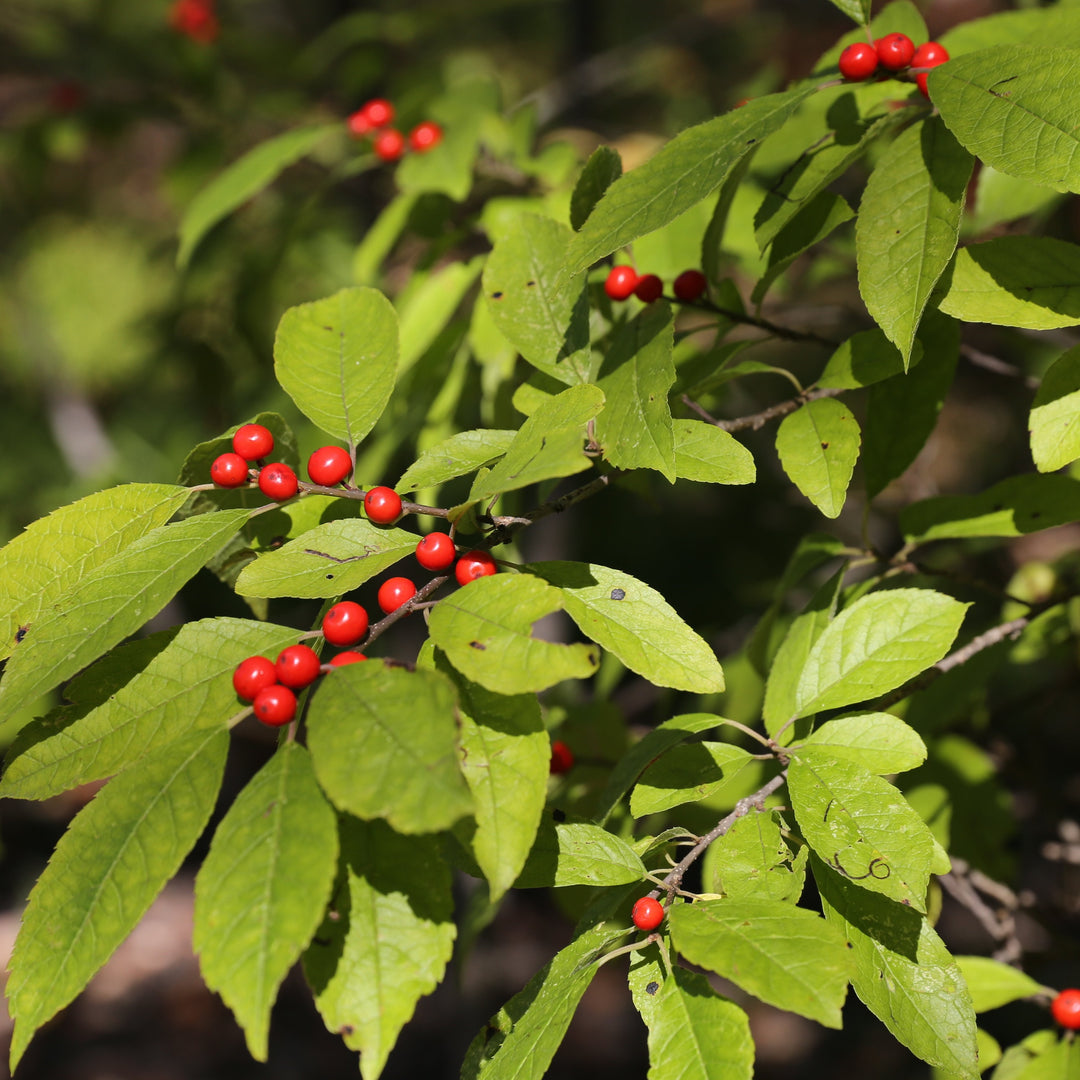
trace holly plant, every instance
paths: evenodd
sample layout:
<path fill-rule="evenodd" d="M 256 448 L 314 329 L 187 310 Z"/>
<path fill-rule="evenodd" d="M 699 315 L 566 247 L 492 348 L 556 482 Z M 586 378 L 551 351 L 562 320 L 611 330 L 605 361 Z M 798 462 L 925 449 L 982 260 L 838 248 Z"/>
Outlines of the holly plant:
<path fill-rule="evenodd" d="M 1023 972 L 1024 949 L 1003 930 L 994 956 L 954 957 L 935 928 L 944 891 L 1000 930 L 982 893 L 994 859 L 949 849 L 966 771 L 993 786 L 992 763 L 960 729 L 992 675 L 1021 651 L 1036 659 L 1077 632 L 1077 582 L 1063 563 L 1011 582 L 987 553 L 1080 516 L 1080 351 L 1060 329 L 1080 325 L 1080 246 L 1035 230 L 1080 183 L 1080 6 L 1064 3 L 981 18 L 932 41 L 914 4 L 896 0 L 870 20 L 870 0 L 832 0 L 858 24 L 799 81 L 685 130 L 631 170 L 603 145 L 582 164 L 564 143 L 537 145 L 534 113 L 504 110 L 485 78 L 453 83 L 408 138 L 390 126 L 395 106 L 378 98 L 342 121 L 291 129 L 254 148 L 194 198 L 180 227 L 179 266 L 195 265 L 206 236 L 298 159 L 313 154 L 338 177 L 389 169 L 397 189 L 355 251 L 353 284 L 283 312 L 272 348 L 275 379 L 322 444 L 301 467 L 293 427 L 276 411 L 248 417 L 190 451 L 175 484 L 131 482 L 89 495 L 36 521 L 0 551 L 0 712 L 34 714 L 7 751 L 0 796 L 39 800 L 108 780 L 72 821 L 29 896 L 9 970 L 15 1068 L 37 1030 L 81 993 L 215 821 L 195 882 L 194 945 L 205 981 L 231 1009 L 255 1059 L 267 1058 L 270 1012 L 283 979 L 298 960 L 325 1026 L 358 1052 L 361 1076 L 377 1079 L 419 1000 L 437 987 L 513 889 L 554 889 L 577 922 L 571 939 L 476 1035 L 461 1067 L 464 1080 L 540 1080 L 600 965 L 621 965 L 648 1035 L 652 1078 L 747 1080 L 755 1057 L 747 1013 L 711 980 L 830 1028 L 841 1028 L 849 987 L 898 1042 L 945 1077 L 1048 1077 L 1080 1074 L 1076 990 L 1053 991 Z M 787 563 L 760 568 L 752 522 L 728 523 L 759 582 L 757 619 L 735 637 L 687 621 L 652 583 L 603 558 L 529 558 L 531 532 L 634 498 L 649 516 L 658 488 L 718 499 L 727 485 L 754 485 L 804 507 L 805 534 L 787 537 Z M 960 360 L 998 370 L 1029 424 L 1031 466 L 970 493 L 940 496 L 897 484 L 929 441 Z M 143 628 L 204 568 L 217 577 L 230 612 L 147 633 Z M 865 310 L 829 313 L 789 304 L 811 266 L 825 279 L 855 276 Z M 1021 998 L 1041 1006 L 1046 1023 L 1007 1050 L 977 1027 L 977 1015 Z M 264 733 L 265 761 L 229 804 L 217 805 L 232 734 Z M 970 343 L 974 323 L 1009 328 L 1037 359 L 1028 373 Z M 638 687 L 655 703 L 655 724 L 625 724 L 619 693 Z M 663 558 L 689 563 L 694 522 L 671 523 Z M 406 244 L 413 276 L 385 273 Z M 561 630 L 536 632 L 537 620 L 562 612 Z"/>

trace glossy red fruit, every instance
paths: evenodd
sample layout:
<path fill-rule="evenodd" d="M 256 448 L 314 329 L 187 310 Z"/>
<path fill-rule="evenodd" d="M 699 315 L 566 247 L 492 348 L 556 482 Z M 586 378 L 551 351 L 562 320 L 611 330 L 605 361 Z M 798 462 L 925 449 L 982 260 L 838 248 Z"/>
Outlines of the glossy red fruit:
<path fill-rule="evenodd" d="M 874 46 L 881 66 L 890 71 L 898 71 L 909 66 L 915 51 L 914 43 L 906 34 L 895 32 L 886 35 L 874 42 Z"/>
<path fill-rule="evenodd" d="M 368 631 L 369 619 L 366 610 L 359 604 L 352 601 L 342 601 L 330 607 L 323 619 L 321 628 L 324 638 L 330 643 L 337 646 L 348 646 L 358 643 Z"/>
<path fill-rule="evenodd" d="M 949 55 L 946 49 L 936 42 L 930 41 L 918 47 L 915 51 L 910 66 L 915 69 L 936 67 L 948 61 Z M 927 79 L 928 71 L 916 71 L 914 78 L 919 89 L 924 96 L 929 97 L 927 85 Z"/>
<path fill-rule="evenodd" d="M 620 301 L 628 299 L 633 293 L 639 277 L 633 267 L 626 265 L 619 265 L 613 267 L 609 272 L 604 284 L 604 290 L 610 299 Z"/>
<path fill-rule="evenodd" d="M 844 49 L 839 58 L 838 64 L 840 72 L 848 81 L 859 81 L 867 79 L 877 70 L 879 59 L 876 49 L 867 42 L 856 42 Z"/>
<path fill-rule="evenodd" d="M 415 553 L 417 560 L 424 569 L 435 571 L 441 571 L 447 569 L 454 563 L 456 556 L 456 547 L 449 535 L 439 532 L 432 532 L 418 542 Z"/>
<path fill-rule="evenodd" d="M 346 120 L 346 126 L 351 136 L 358 139 L 370 135 L 374 129 L 362 108 L 350 114 Z"/>
<path fill-rule="evenodd" d="M 1063 1027 L 1070 1030 L 1080 1030 L 1080 989 L 1070 988 L 1062 991 L 1056 996 L 1051 1006 L 1051 1010 L 1054 1020 Z"/>
<path fill-rule="evenodd" d="M 480 577 L 493 575 L 497 573 L 497 566 L 494 559 L 488 552 L 480 550 L 472 550 L 459 557 L 455 567 L 455 577 L 459 585 L 465 585 Z"/>
<path fill-rule="evenodd" d="M 375 138 L 373 144 L 374 153 L 385 162 L 391 162 L 400 159 L 405 150 L 405 140 L 403 135 L 394 128 L 385 128 Z"/>
<path fill-rule="evenodd" d="M 277 680 L 289 689 L 298 690 L 310 685 L 318 677 L 321 665 L 318 655 L 309 646 L 298 644 L 285 648 L 279 655 L 275 664 Z"/>
<path fill-rule="evenodd" d="M 377 486 L 368 490 L 364 498 L 364 509 L 367 516 L 374 524 L 390 524 L 397 520 L 401 513 L 402 502 L 400 496 L 390 488 L 383 486 Z"/>
<path fill-rule="evenodd" d="M 646 274 L 639 278 L 634 289 L 634 295 L 640 300 L 646 303 L 651 303 L 659 299 L 663 291 L 663 285 L 661 279 L 656 274 Z"/>
<path fill-rule="evenodd" d="M 246 460 L 251 461 L 266 457 L 272 453 L 275 445 L 274 437 L 271 431 L 263 425 L 251 423 L 240 426 L 233 436 L 232 441 L 234 451 Z"/>
<path fill-rule="evenodd" d="M 705 293 L 707 286 L 707 279 L 701 271 L 694 269 L 688 269 L 677 276 L 673 284 L 673 292 L 677 299 L 688 302 L 696 301 Z"/>
<path fill-rule="evenodd" d="M 169 22 L 173 30 L 188 37 L 201 44 L 208 44 L 217 37 L 220 29 L 211 0 L 176 0 L 170 9 Z"/>
<path fill-rule="evenodd" d="M 313 452 L 309 458 L 307 468 L 308 474 L 313 483 L 328 487 L 333 487 L 339 484 L 352 473 L 352 461 L 348 452 L 343 447 L 330 445 L 322 447 Z"/>
<path fill-rule="evenodd" d="M 277 680 L 276 668 L 273 662 L 262 656 L 252 656 L 241 662 L 234 671 L 232 679 L 233 685 L 238 697 L 247 702 L 252 702 L 260 691 L 274 684 Z"/>
<path fill-rule="evenodd" d="M 252 704 L 255 717 L 267 726 L 278 727 L 290 722 L 295 716 L 297 703 L 295 694 L 287 687 L 277 683 L 259 691 Z"/>
<path fill-rule="evenodd" d="M 366 660 L 366 655 L 357 651 L 347 650 L 338 654 L 330 660 L 331 667 L 339 667 Z"/>
<path fill-rule="evenodd" d="M 396 610 L 413 597 L 417 592 L 415 584 L 406 577 L 393 577 L 384 582 L 378 590 L 377 598 L 379 606 L 384 613 L 389 614 Z"/>
<path fill-rule="evenodd" d="M 568 745 L 560 740 L 555 740 L 551 745 L 550 774 L 555 775 L 560 775 L 569 771 L 574 763 L 574 756 Z"/>
<path fill-rule="evenodd" d="M 395 109 L 391 102 L 383 98 L 376 98 L 368 100 L 362 107 L 360 111 L 364 116 L 370 126 L 375 129 L 383 127 L 391 123 L 395 115 Z"/>
<path fill-rule="evenodd" d="M 414 152 L 423 153 L 432 149 L 442 141 L 443 134 L 440 126 L 432 121 L 423 121 L 410 132 L 408 143 Z"/>
<path fill-rule="evenodd" d="M 229 452 L 221 455 L 214 460 L 210 468 L 210 476 L 213 483 L 220 487 L 227 488 L 234 488 L 244 485 L 249 480 L 249 467 L 247 461 L 236 453 Z"/>
<path fill-rule="evenodd" d="M 263 494 L 277 501 L 285 501 L 296 495 L 298 491 L 298 481 L 295 473 L 289 466 L 283 463 L 275 463 L 263 467 L 258 473 L 258 485 Z"/>
<path fill-rule="evenodd" d="M 632 911 L 632 920 L 638 929 L 651 932 L 660 925 L 664 917 L 664 909 L 656 899 L 649 897 L 643 897 L 635 902 Z"/>

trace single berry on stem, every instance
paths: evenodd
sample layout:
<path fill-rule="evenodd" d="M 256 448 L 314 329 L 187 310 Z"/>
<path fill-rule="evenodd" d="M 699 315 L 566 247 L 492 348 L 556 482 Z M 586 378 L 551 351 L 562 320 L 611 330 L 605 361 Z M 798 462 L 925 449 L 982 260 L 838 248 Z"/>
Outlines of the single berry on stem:
<path fill-rule="evenodd" d="M 949 55 L 946 49 L 937 42 L 931 41 L 923 44 L 916 49 L 911 61 L 911 67 L 915 69 L 924 68 L 924 69 L 937 67 L 949 60 Z M 929 97 L 927 85 L 928 72 L 924 70 L 915 72 L 915 81 L 920 91 L 924 96 Z"/>
<path fill-rule="evenodd" d="M 363 109 L 359 109 L 349 115 L 346 120 L 346 125 L 349 132 L 352 137 L 359 139 L 367 136 L 374 130 L 373 126 L 368 119 Z"/>
<path fill-rule="evenodd" d="M 312 482 L 324 487 L 333 487 L 341 483 L 351 474 L 353 466 L 349 453 L 343 447 L 330 445 L 322 447 L 313 452 L 309 458 L 307 470 Z"/>
<path fill-rule="evenodd" d="M 212 0 L 176 0 L 170 11 L 169 18 L 170 26 L 176 31 L 201 44 L 209 44 L 217 37 L 220 29 L 218 21 L 214 13 Z"/>
<path fill-rule="evenodd" d="M 383 486 L 376 486 L 367 491 L 364 498 L 364 509 L 367 516 L 374 524 L 390 524 L 397 520 L 401 513 L 402 502 L 400 496 L 390 488 Z"/>
<path fill-rule="evenodd" d="M 391 102 L 383 98 L 375 98 L 369 100 L 362 106 L 360 111 L 367 121 L 371 128 L 381 128 L 391 123 L 395 115 L 395 111 Z"/>
<path fill-rule="evenodd" d="M 870 77 L 877 69 L 879 62 L 879 57 L 874 46 L 866 42 L 856 42 L 844 49 L 839 58 L 838 64 L 840 72 L 844 78 L 850 81 L 861 81 Z"/>
<path fill-rule="evenodd" d="M 298 644 L 286 648 L 278 656 L 275 667 L 278 682 L 293 690 L 299 690 L 311 684 L 319 675 L 321 663 L 317 654 L 309 646 Z"/>
<path fill-rule="evenodd" d="M 252 704 L 253 712 L 257 719 L 268 726 L 277 727 L 290 722 L 295 716 L 297 704 L 295 694 L 287 687 L 277 683 L 259 691 Z"/>
<path fill-rule="evenodd" d="M 367 656 L 364 654 L 356 651 L 346 650 L 333 657 L 330 661 L 330 666 L 335 667 L 340 667 L 366 660 Z"/>
<path fill-rule="evenodd" d="M 619 301 L 628 299 L 633 293 L 639 277 L 633 267 L 626 265 L 616 265 L 610 270 L 604 284 L 604 290 L 610 299 Z"/>
<path fill-rule="evenodd" d="M 215 485 L 225 488 L 234 488 L 244 485 L 249 480 L 249 471 L 248 462 L 238 454 L 230 452 L 221 455 L 215 459 L 210 468 L 210 477 Z"/>
<path fill-rule="evenodd" d="M 381 131 L 375 138 L 373 144 L 374 153 L 384 162 L 392 162 L 401 158 L 405 150 L 405 138 L 397 129 L 388 128 Z"/>
<path fill-rule="evenodd" d="M 895 32 L 886 35 L 875 42 L 874 47 L 881 66 L 890 71 L 898 71 L 910 65 L 915 51 L 914 42 L 904 33 Z"/>
<path fill-rule="evenodd" d="M 456 548 L 454 542 L 449 535 L 439 532 L 431 532 L 418 542 L 415 553 L 417 560 L 426 570 L 439 571 L 447 569 L 454 563 L 456 556 Z"/>
<path fill-rule="evenodd" d="M 252 656 L 241 662 L 234 671 L 232 678 L 234 688 L 240 700 L 252 702 L 260 691 L 274 684 L 277 680 L 276 668 L 273 662 L 262 656 Z"/>
<path fill-rule="evenodd" d="M 269 429 L 262 425 L 252 423 L 243 425 L 235 432 L 232 438 L 233 450 L 248 461 L 253 461 L 266 457 L 273 452 L 275 443 L 273 434 Z"/>
<path fill-rule="evenodd" d="M 1063 1027 L 1070 1030 L 1080 1030 L 1080 989 L 1070 988 L 1061 991 L 1054 999 L 1051 1006 L 1051 1010 L 1054 1020 Z"/>
<path fill-rule="evenodd" d="M 646 303 L 652 303 L 659 299 L 663 291 L 663 285 L 659 275 L 649 273 L 639 278 L 634 289 L 634 295 L 640 300 Z"/>
<path fill-rule="evenodd" d="M 493 575 L 497 573 L 497 566 L 494 559 L 488 552 L 481 550 L 472 550 L 467 552 L 458 559 L 455 568 L 455 578 L 459 585 L 463 586 L 480 577 Z"/>
<path fill-rule="evenodd" d="M 664 909 L 657 900 L 651 897 L 643 897 L 635 902 L 632 911 L 632 921 L 639 930 L 650 932 L 656 929 L 664 919 Z"/>
<path fill-rule="evenodd" d="M 560 775 L 569 771 L 575 762 L 573 753 L 567 744 L 560 740 L 555 740 L 551 745 L 550 774 L 555 775 Z"/>
<path fill-rule="evenodd" d="M 432 121 L 424 121 L 413 128 L 409 135 L 409 144 L 413 151 L 423 153 L 432 149 L 442 141 L 442 129 L 438 124 Z"/>
<path fill-rule="evenodd" d="M 379 606 L 384 613 L 389 614 L 398 609 L 415 595 L 417 591 L 415 584 L 409 579 L 401 576 L 388 579 L 380 587 L 377 594 L 377 599 Z"/>
<path fill-rule="evenodd" d="M 685 302 L 692 302 L 697 300 L 705 293 L 707 286 L 707 279 L 701 271 L 694 269 L 689 269 L 679 274 L 673 284 L 673 291 L 676 298 Z"/>
<path fill-rule="evenodd" d="M 347 646 L 355 644 L 363 638 L 368 631 L 369 619 L 366 610 L 358 603 L 351 601 L 342 601 L 330 607 L 323 619 L 321 627 L 324 638 L 330 643 L 337 646 Z"/>
<path fill-rule="evenodd" d="M 287 465 L 283 463 L 275 463 L 263 467 L 258 473 L 258 485 L 263 494 L 277 501 L 286 501 L 296 495 L 298 491 L 298 480 L 293 470 Z"/>

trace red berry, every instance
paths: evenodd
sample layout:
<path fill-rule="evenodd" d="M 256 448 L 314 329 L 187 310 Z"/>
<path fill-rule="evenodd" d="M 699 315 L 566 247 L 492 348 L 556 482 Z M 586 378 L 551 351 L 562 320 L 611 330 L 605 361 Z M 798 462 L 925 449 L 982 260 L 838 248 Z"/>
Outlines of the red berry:
<path fill-rule="evenodd" d="M 275 463 L 263 467 L 258 473 L 258 485 L 263 494 L 277 501 L 285 501 L 296 495 L 298 491 L 298 482 L 294 471 L 287 465 L 283 463 Z"/>
<path fill-rule="evenodd" d="M 293 690 L 299 690 L 311 684 L 319 674 L 321 665 L 318 655 L 309 646 L 298 644 L 286 648 L 278 656 L 275 667 L 278 681 Z"/>
<path fill-rule="evenodd" d="M 447 569 L 453 564 L 456 557 L 456 547 L 449 535 L 439 532 L 432 532 L 419 541 L 416 547 L 416 557 L 421 566 L 428 570 L 439 571 Z"/>
<path fill-rule="evenodd" d="M 443 135 L 441 127 L 433 121 L 424 121 L 416 126 L 409 135 L 409 145 L 416 152 L 421 153 L 429 151 L 441 142 Z"/>
<path fill-rule="evenodd" d="M 570 770 L 574 763 L 574 755 L 566 743 L 560 740 L 556 740 L 551 745 L 550 771 L 551 775 L 560 775 Z"/>
<path fill-rule="evenodd" d="M 69 113 L 77 110 L 83 105 L 86 97 L 86 92 L 83 86 L 76 81 L 64 80 L 55 84 L 49 93 L 49 104 L 54 111 L 62 113 Z"/>
<path fill-rule="evenodd" d="M 931 41 L 923 44 L 916 49 L 911 61 L 911 68 L 931 68 L 941 65 L 949 59 L 949 55 L 946 49 L 936 42 Z M 918 88 L 924 96 L 929 97 L 927 85 L 927 71 L 917 71 L 914 77 Z"/>
<path fill-rule="evenodd" d="M 393 577 L 384 582 L 378 590 L 377 599 L 379 606 L 384 613 L 389 614 L 396 610 L 413 597 L 416 593 L 416 585 L 406 577 Z"/>
<path fill-rule="evenodd" d="M 405 138 L 397 129 L 388 128 L 381 131 L 374 139 L 373 148 L 375 155 L 385 162 L 397 161 L 403 154 L 405 149 Z"/>
<path fill-rule="evenodd" d="M 664 909 L 656 899 L 649 897 L 643 897 L 635 902 L 632 911 L 632 920 L 638 929 L 651 932 L 657 928 L 664 919 Z"/>
<path fill-rule="evenodd" d="M 366 660 L 367 658 L 365 654 L 355 651 L 347 650 L 338 654 L 330 660 L 331 667 L 339 667 Z"/>
<path fill-rule="evenodd" d="M 319 448 L 310 456 L 307 467 L 308 474 L 313 483 L 328 487 L 334 487 L 347 478 L 352 470 L 352 461 L 348 452 L 343 447 L 331 445 Z"/>
<path fill-rule="evenodd" d="M 234 434 L 232 440 L 234 451 L 246 460 L 251 461 L 266 457 L 273 452 L 275 443 L 272 432 L 262 425 L 251 423 L 242 425 Z"/>
<path fill-rule="evenodd" d="M 274 684 L 259 691 L 254 700 L 252 706 L 256 718 L 266 725 L 275 727 L 284 725 L 294 718 L 297 704 L 295 695 L 288 687 L 278 684 Z"/>
<path fill-rule="evenodd" d="M 213 41 L 218 36 L 219 24 L 213 10 L 212 0 L 177 0 L 170 9 L 169 22 L 173 29 L 197 42 L 205 44 Z"/>
<path fill-rule="evenodd" d="M 911 63 L 915 50 L 914 42 L 904 33 L 894 32 L 877 40 L 874 45 L 881 66 L 890 71 L 898 71 L 906 67 Z"/>
<path fill-rule="evenodd" d="M 705 292 L 707 287 L 707 279 L 701 271 L 694 269 L 689 269 L 678 275 L 673 284 L 673 292 L 677 299 L 687 302 L 698 300 Z"/>
<path fill-rule="evenodd" d="M 362 138 L 370 134 L 373 128 L 362 108 L 354 112 L 347 117 L 346 123 L 349 133 L 355 138 Z"/>
<path fill-rule="evenodd" d="M 400 516 L 402 503 L 400 496 L 390 488 L 383 486 L 377 486 L 368 490 L 364 498 L 364 509 L 368 519 L 377 524 L 391 524 Z"/>
<path fill-rule="evenodd" d="M 342 601 L 332 606 L 324 616 L 321 627 L 324 638 L 333 645 L 340 646 L 353 645 L 362 639 L 368 630 L 369 620 L 366 610 L 360 605 L 352 601 Z"/>
<path fill-rule="evenodd" d="M 249 470 L 247 460 L 235 453 L 229 452 L 221 455 L 214 460 L 210 468 L 210 477 L 215 485 L 225 488 L 233 488 L 241 486 L 248 482 Z"/>
<path fill-rule="evenodd" d="M 262 656 L 252 656 L 241 662 L 234 671 L 232 680 L 235 691 L 242 700 L 252 702 L 261 690 L 273 685 L 277 680 L 276 669 L 273 662 Z"/>
<path fill-rule="evenodd" d="M 639 278 L 634 289 L 635 296 L 640 300 L 646 303 L 651 303 L 659 299 L 663 291 L 662 280 L 656 274 L 646 274 Z"/>
<path fill-rule="evenodd" d="M 638 281 L 638 276 L 633 267 L 626 265 L 616 265 L 610 270 L 604 284 L 605 291 L 609 298 L 620 301 L 628 299 L 633 292 Z"/>
<path fill-rule="evenodd" d="M 371 99 L 363 105 L 360 111 L 367 121 L 371 128 L 380 128 L 391 123 L 395 115 L 394 107 L 388 100 L 381 98 Z"/>
<path fill-rule="evenodd" d="M 1051 1011 L 1055 1021 L 1063 1027 L 1072 1030 L 1080 1030 L 1080 989 L 1069 988 L 1062 991 L 1056 996 L 1051 1006 Z"/>
<path fill-rule="evenodd" d="M 493 575 L 497 573 L 497 565 L 491 555 L 485 551 L 479 550 L 471 550 L 460 557 L 455 567 L 455 577 L 459 585 L 465 585 L 480 577 Z"/>
<path fill-rule="evenodd" d="M 839 58 L 838 64 L 840 72 L 846 80 L 859 81 L 867 79 L 877 70 L 879 58 L 875 47 L 867 42 L 856 42 L 844 49 Z"/>

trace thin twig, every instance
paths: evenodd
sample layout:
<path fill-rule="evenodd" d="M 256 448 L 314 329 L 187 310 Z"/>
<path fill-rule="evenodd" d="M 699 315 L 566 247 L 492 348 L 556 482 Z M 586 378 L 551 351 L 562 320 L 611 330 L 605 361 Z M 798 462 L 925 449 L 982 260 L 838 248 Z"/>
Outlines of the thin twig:
<path fill-rule="evenodd" d="M 961 344 L 959 353 L 974 365 L 997 374 L 1021 379 L 1026 387 L 1030 389 L 1037 389 L 1041 383 L 1037 377 L 1026 374 L 1021 369 L 998 358 L 966 344 Z"/>
<path fill-rule="evenodd" d="M 358 647 L 367 648 L 392 625 L 416 609 L 418 605 L 423 603 L 428 597 L 449 580 L 449 575 L 441 575 L 432 579 L 423 586 L 406 602 L 372 626 L 369 631 L 367 638 Z"/>
<path fill-rule="evenodd" d="M 952 857 L 952 871 L 938 878 L 943 888 L 973 915 L 996 943 L 993 958 L 1003 963 L 1018 965 L 1024 952 L 1019 940 L 1014 916 L 1020 905 L 1018 897 L 1005 886 L 971 867 L 963 859 Z M 992 897 L 1001 905 L 995 910 L 980 896 L 980 891 Z"/>
<path fill-rule="evenodd" d="M 713 417 L 697 403 L 686 395 L 682 395 L 682 401 L 706 421 L 721 429 L 730 433 L 748 429 L 757 430 L 770 421 L 790 414 L 811 401 L 838 396 L 847 391 L 843 388 L 819 388 L 813 390 L 809 390 L 795 397 L 775 404 L 757 413 L 729 420 L 723 420 Z"/>

